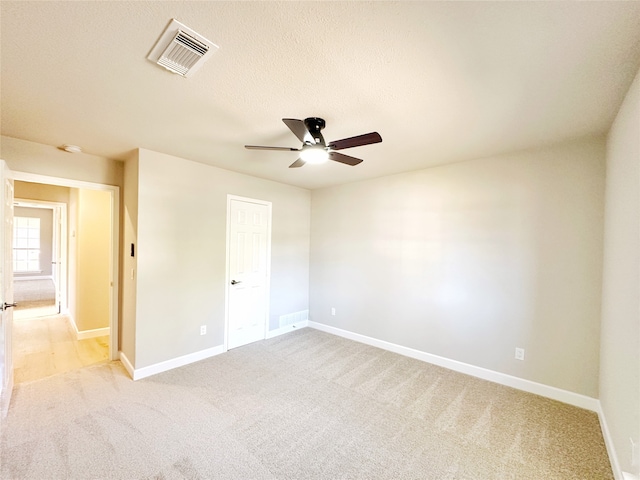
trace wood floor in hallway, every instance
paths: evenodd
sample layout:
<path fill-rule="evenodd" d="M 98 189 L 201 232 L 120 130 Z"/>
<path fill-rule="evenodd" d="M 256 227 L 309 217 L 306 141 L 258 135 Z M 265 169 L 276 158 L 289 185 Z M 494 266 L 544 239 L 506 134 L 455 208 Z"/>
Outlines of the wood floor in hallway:
<path fill-rule="evenodd" d="M 81 368 L 108 360 L 109 350 L 109 336 L 103 336 L 87 339 L 77 340 L 73 328 L 67 315 L 56 315 L 33 318 L 24 318 L 14 319 L 13 332 L 14 383 L 18 384 Z"/>

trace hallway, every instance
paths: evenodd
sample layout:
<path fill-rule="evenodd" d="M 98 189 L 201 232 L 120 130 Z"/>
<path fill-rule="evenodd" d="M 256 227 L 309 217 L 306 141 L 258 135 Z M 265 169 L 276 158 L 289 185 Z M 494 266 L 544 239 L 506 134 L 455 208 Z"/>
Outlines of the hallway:
<path fill-rule="evenodd" d="M 77 340 L 67 314 L 32 318 L 14 319 L 13 331 L 14 379 L 15 384 L 39 379 L 65 372 L 108 360 L 109 348 L 109 336 L 103 336 L 80 340 Z"/>

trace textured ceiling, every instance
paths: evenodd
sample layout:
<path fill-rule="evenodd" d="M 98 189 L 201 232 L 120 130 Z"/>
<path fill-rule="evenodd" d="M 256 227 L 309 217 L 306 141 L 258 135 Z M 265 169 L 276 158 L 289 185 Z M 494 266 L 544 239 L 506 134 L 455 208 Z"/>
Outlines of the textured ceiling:
<path fill-rule="evenodd" d="M 86 153 L 121 159 L 134 148 L 141 147 L 301 187 L 315 188 L 553 143 L 580 136 L 606 133 L 640 64 L 640 2 L 152 2 L 148 1 L 1 2 L 1 134 L 55 146 L 67 143 L 81 145 Z M 335 163 L 292 169 L 287 168 L 297 157 L 295 152 L 247 151 L 244 143 L 299 147 L 299 142 L 280 120 L 284 117 L 303 118 L 316 115 L 326 119 L 325 139 L 332 140 L 378 130 L 384 143 L 343 151 L 366 161 L 355 168 Z M 146 56 L 172 17 L 177 19 L 221 47 L 191 79 L 174 75 L 146 60 Z"/>

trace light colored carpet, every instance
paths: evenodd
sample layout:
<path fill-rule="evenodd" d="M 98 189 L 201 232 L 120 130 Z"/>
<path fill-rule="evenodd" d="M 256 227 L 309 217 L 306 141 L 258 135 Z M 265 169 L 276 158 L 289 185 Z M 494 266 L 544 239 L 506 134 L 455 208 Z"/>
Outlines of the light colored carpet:
<path fill-rule="evenodd" d="M 357 479 L 613 479 L 596 414 L 477 379 L 311 329 L 303 329 L 287 335 L 245 346 L 200 362 L 133 383 L 117 361 L 17 386 L 7 418 L 2 423 L 0 476 L 4 479 L 77 479 L 100 478 L 145 479 Z"/>
<path fill-rule="evenodd" d="M 13 332 L 13 352 L 14 380 L 16 384 L 42 378 L 106 361 L 109 357 L 109 336 L 103 336 L 77 340 L 70 318 L 66 315 L 56 315 L 18 320 L 14 313 Z M 30 312 L 31 309 L 17 313 Z"/>
<path fill-rule="evenodd" d="M 14 280 L 14 301 L 18 303 L 17 309 L 37 308 L 49 305 L 55 305 L 55 285 L 52 279 L 41 279 L 23 280 L 16 278 Z"/>

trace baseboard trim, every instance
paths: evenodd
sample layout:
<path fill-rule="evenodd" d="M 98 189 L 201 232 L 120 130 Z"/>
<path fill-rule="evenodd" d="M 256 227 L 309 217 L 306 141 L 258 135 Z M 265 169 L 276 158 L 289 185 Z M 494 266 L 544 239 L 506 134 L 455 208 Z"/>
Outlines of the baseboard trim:
<path fill-rule="evenodd" d="M 76 340 L 82 340 L 101 336 L 105 336 L 110 335 L 110 328 L 106 327 L 102 328 L 89 330 L 79 331 L 77 326 L 73 317 L 69 313 L 68 318 L 70 323 L 73 329 L 75 334 Z"/>
<path fill-rule="evenodd" d="M 417 350 L 341 329 L 316 322 L 309 321 L 309 327 L 337 335 L 349 339 L 439 366 L 462 373 L 506 386 L 545 397 L 592 411 L 598 412 L 598 400 L 594 398 L 502 373 Z"/>
<path fill-rule="evenodd" d="M 131 378 L 134 379 L 134 369 L 131 363 L 125 353 L 121 351 L 119 351 L 119 357 L 121 362 Z"/>
<path fill-rule="evenodd" d="M 93 338 L 101 336 L 106 336 L 110 335 L 110 327 L 106 327 L 102 328 L 89 330 L 79 331 L 76 330 L 76 336 L 77 340 L 81 340 Z"/>
<path fill-rule="evenodd" d="M 210 348 L 151 365 L 137 369 L 133 368 L 131 364 L 123 353 L 120 352 L 121 361 L 134 381 L 138 380 L 186 365 L 218 355 L 226 351 L 223 345 Z"/>
<path fill-rule="evenodd" d="M 22 276 L 18 274 L 13 277 L 14 283 L 15 281 L 30 280 L 52 280 L 53 282 L 53 277 L 50 275 L 35 275 L 37 276 L 32 275 L 28 275 Z"/>
<path fill-rule="evenodd" d="M 308 320 L 303 320 L 305 321 L 298 322 L 267 332 L 266 339 L 270 339 L 290 332 L 299 329 L 304 328 L 308 326 Z"/>
<path fill-rule="evenodd" d="M 638 476 L 622 471 L 611 435 L 601 402 L 599 400 L 597 412 L 599 419 L 604 441 L 614 475 L 615 480 L 638 480 Z"/>

